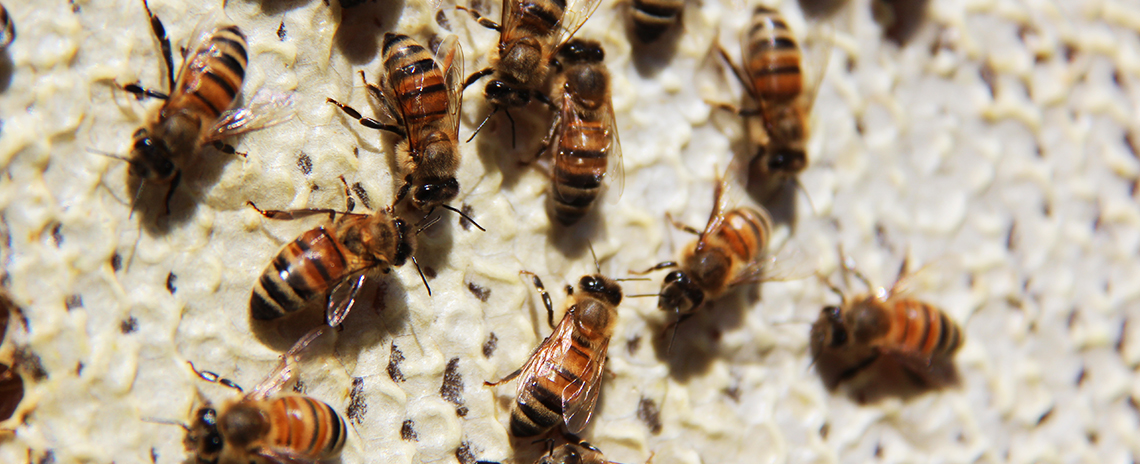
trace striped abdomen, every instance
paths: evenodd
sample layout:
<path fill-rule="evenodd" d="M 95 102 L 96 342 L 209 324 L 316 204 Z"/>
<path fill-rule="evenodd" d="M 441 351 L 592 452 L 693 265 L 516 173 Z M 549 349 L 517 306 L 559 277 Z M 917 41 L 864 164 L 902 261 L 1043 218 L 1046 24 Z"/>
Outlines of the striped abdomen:
<path fill-rule="evenodd" d="M 558 33 L 557 26 L 562 19 L 565 12 L 566 0 L 505 0 L 518 3 L 518 11 L 519 17 L 515 23 L 515 31 L 503 31 L 510 36 L 503 38 L 509 40 L 525 37 L 544 37 L 553 36 Z"/>
<path fill-rule="evenodd" d="M 542 356 L 545 349 L 558 349 L 554 346 L 567 341 L 552 339 L 560 333 L 569 340 L 570 346 L 561 356 L 552 356 L 534 368 L 533 375 L 525 376 L 520 381 L 516 403 L 511 412 L 510 426 L 512 435 L 516 437 L 527 437 L 540 435 L 563 422 L 563 395 L 567 386 L 582 379 L 589 379 L 593 377 L 587 370 L 598 364 L 590 362 L 598 356 L 604 357 L 606 353 L 599 353 L 600 343 L 581 336 L 576 330 L 558 330 L 540 346 L 533 356 Z M 559 325 L 575 323 L 567 316 Z"/>
<path fill-rule="evenodd" d="M 886 302 L 890 310 L 891 328 L 886 337 L 885 343 L 891 344 L 930 359 L 938 357 L 949 357 L 960 347 L 962 340 L 960 329 L 943 311 L 931 305 L 911 299 L 891 299 Z"/>
<path fill-rule="evenodd" d="M 757 97 L 766 102 L 786 102 L 796 99 L 803 91 L 803 76 L 801 66 L 801 51 L 786 23 L 777 11 L 759 5 L 755 10 L 747 35 L 745 47 L 745 68 Z"/>
<path fill-rule="evenodd" d="M 307 307 L 312 301 L 326 296 L 332 285 L 341 280 L 348 267 L 345 255 L 333 232 L 322 226 L 305 232 L 295 240 L 285 245 L 265 270 L 252 291 L 250 303 L 251 314 L 254 319 L 263 320 L 275 319 Z"/>
<path fill-rule="evenodd" d="M 16 31 L 13 20 L 4 6 L 0 4 L 0 27 L 2 27 L 2 31 L 0 31 L 0 48 L 6 48 L 16 37 Z"/>
<path fill-rule="evenodd" d="M 382 49 L 384 66 L 391 89 L 395 92 L 394 98 L 398 105 L 407 131 L 412 151 L 417 154 L 422 151 L 424 142 L 428 141 L 431 133 L 440 130 L 440 120 L 449 115 L 449 95 L 444 75 L 431 53 L 406 35 L 386 33 Z"/>
<path fill-rule="evenodd" d="M 607 169 L 610 138 L 609 132 L 612 128 L 601 121 L 579 121 L 573 123 L 567 122 L 560 135 L 552 175 L 552 184 L 555 216 L 564 225 L 574 224 L 586 214 L 599 193 Z"/>
<path fill-rule="evenodd" d="M 266 438 L 273 446 L 290 450 L 304 457 L 316 460 L 321 460 L 335 457 L 343 449 L 346 439 L 346 424 L 343 418 L 330 406 L 320 401 L 304 396 L 285 396 L 271 400 L 268 410 L 272 433 Z"/>
<path fill-rule="evenodd" d="M 724 214 L 721 224 L 706 237 L 706 241 L 714 241 L 728 248 L 732 253 L 736 261 L 746 264 L 752 263 L 760 258 L 765 252 L 770 235 L 771 224 L 768 215 L 750 208 L 737 208 Z"/>
<path fill-rule="evenodd" d="M 642 42 L 652 42 L 659 38 L 668 28 L 677 22 L 684 5 L 684 0 L 633 0 L 631 14 L 635 33 Z"/>
<path fill-rule="evenodd" d="M 217 29 L 191 53 L 180 71 L 176 85 L 162 111 L 162 117 L 167 118 L 179 113 L 188 113 L 196 115 L 202 120 L 203 127 L 207 127 L 225 111 L 230 108 L 242 86 L 247 62 L 247 45 L 245 36 L 236 25 Z"/>

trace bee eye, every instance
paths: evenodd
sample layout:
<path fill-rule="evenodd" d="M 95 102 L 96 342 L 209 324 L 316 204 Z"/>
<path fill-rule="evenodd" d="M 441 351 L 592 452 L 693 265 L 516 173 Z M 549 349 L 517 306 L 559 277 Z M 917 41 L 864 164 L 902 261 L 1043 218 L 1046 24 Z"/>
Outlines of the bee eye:
<path fill-rule="evenodd" d="M 841 326 L 837 325 L 833 327 L 831 346 L 836 348 L 845 344 L 847 340 L 847 331 Z"/>
<path fill-rule="evenodd" d="M 205 453 L 216 453 L 221 451 L 224 445 L 223 441 L 219 433 L 211 433 L 205 437 L 204 448 Z"/>
<path fill-rule="evenodd" d="M 777 153 L 770 158 L 769 163 L 769 169 L 774 170 L 778 170 L 785 166 L 788 162 L 787 156 L 783 153 Z"/>
<path fill-rule="evenodd" d="M 668 274 L 664 279 L 665 283 L 671 283 L 680 280 L 684 278 L 684 273 L 681 271 L 673 271 Z"/>

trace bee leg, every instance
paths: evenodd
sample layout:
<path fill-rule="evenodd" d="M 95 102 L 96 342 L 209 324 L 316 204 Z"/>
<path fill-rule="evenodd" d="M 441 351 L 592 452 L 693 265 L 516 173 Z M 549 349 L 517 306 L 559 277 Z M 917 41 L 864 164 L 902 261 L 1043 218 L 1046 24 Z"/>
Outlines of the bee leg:
<path fill-rule="evenodd" d="M 501 384 L 506 383 L 512 380 L 522 373 L 522 367 L 503 378 L 499 380 L 494 382 L 484 381 L 484 386 L 496 386 Z"/>
<path fill-rule="evenodd" d="M 665 212 L 666 220 L 672 224 L 676 228 L 682 231 L 690 233 L 696 235 L 700 235 L 701 232 L 694 228 L 681 222 L 676 220 L 669 212 Z"/>
<path fill-rule="evenodd" d="M 347 105 L 341 103 L 331 98 L 327 98 L 327 102 L 335 105 L 352 118 L 357 120 L 366 127 L 379 130 L 382 130 L 393 133 L 401 137 L 406 137 L 406 133 L 404 129 L 397 125 L 385 124 L 372 118 L 363 117 L 358 111 Z"/>
<path fill-rule="evenodd" d="M 488 67 L 474 73 L 467 77 L 467 78 L 464 82 L 463 87 L 464 91 L 468 87 L 476 82 L 482 78 L 493 73 L 495 69 Z"/>
<path fill-rule="evenodd" d="M 231 155 L 236 155 L 245 158 L 248 154 L 244 152 L 238 152 L 233 146 L 220 141 L 214 141 L 213 144 L 214 148 L 223 153 Z"/>
<path fill-rule="evenodd" d="M 512 142 L 512 149 L 516 148 L 516 132 L 515 123 L 509 111 L 509 109 L 505 109 L 504 112 L 511 126 Z"/>
<path fill-rule="evenodd" d="M 409 173 L 404 179 L 404 183 L 398 191 L 396 197 L 394 204 L 398 203 L 406 197 L 409 192 L 412 185 L 412 177 Z"/>
<path fill-rule="evenodd" d="M 144 88 L 137 83 L 133 83 L 120 86 L 121 89 L 134 95 L 135 95 L 136 99 L 141 100 L 144 98 L 154 98 L 162 100 L 166 100 L 169 98 L 167 94 Z"/>
<path fill-rule="evenodd" d="M 756 93 L 748 79 L 744 75 L 739 67 L 737 67 L 727 53 L 719 43 L 716 44 L 717 51 L 721 57 L 726 63 L 731 70 L 733 74 L 747 91 L 755 98 L 756 97 Z"/>
<path fill-rule="evenodd" d="M 524 271 L 520 271 L 520 275 L 528 275 L 532 277 L 533 283 L 542 298 L 544 306 L 548 313 L 548 323 L 552 329 L 556 326 L 553 321 L 553 312 L 551 299 L 540 278 L 532 272 L 523 270 Z"/>
<path fill-rule="evenodd" d="M 152 13 L 146 0 L 143 0 L 144 7 L 149 18 L 154 35 L 159 42 L 166 65 L 166 71 L 168 83 L 168 89 L 174 89 L 173 64 L 171 44 L 164 27 L 162 23 L 158 17 Z"/>
<path fill-rule="evenodd" d="M 498 32 L 502 32 L 502 26 L 499 24 L 489 19 L 484 17 L 478 11 L 461 6 L 456 6 L 457 10 L 465 11 L 479 24 L 484 27 L 494 30 Z"/>
<path fill-rule="evenodd" d="M 285 220 L 292 220 L 318 214 L 329 214 L 330 220 L 335 218 L 335 214 L 359 216 L 366 216 L 363 214 L 344 212 L 328 208 L 311 208 L 291 210 L 263 210 L 259 208 L 250 200 L 245 203 L 254 209 L 263 216 L 270 219 Z"/>
<path fill-rule="evenodd" d="M 191 361 L 187 361 L 192 370 L 202 379 L 212 383 L 217 383 L 236 390 L 243 393 L 243 389 L 235 382 L 229 379 L 223 378 L 211 371 L 199 370 L 195 367 Z"/>
<path fill-rule="evenodd" d="M 679 265 L 675 262 L 671 261 L 667 261 L 658 264 L 643 271 L 638 271 L 630 270 L 629 273 L 636 275 L 644 275 L 658 270 L 675 267 Z"/>
<path fill-rule="evenodd" d="M 182 174 L 181 170 L 176 170 L 175 174 L 172 180 L 165 196 L 164 202 L 165 208 L 165 214 L 168 215 L 170 214 L 170 205 L 174 192 L 176 188 L 180 183 L 181 175 Z"/>
<path fill-rule="evenodd" d="M 554 111 L 558 111 L 560 108 L 554 104 L 551 100 L 546 94 L 539 92 L 534 92 L 535 96 L 535 99 L 544 104 L 549 108 Z"/>
<path fill-rule="evenodd" d="M 534 158 L 528 161 L 520 161 L 520 164 L 524 165 L 531 164 L 538 160 L 550 147 L 553 142 L 555 135 L 561 127 L 562 122 L 560 113 L 556 112 L 550 127 L 548 133 L 542 141 L 534 156 Z"/>

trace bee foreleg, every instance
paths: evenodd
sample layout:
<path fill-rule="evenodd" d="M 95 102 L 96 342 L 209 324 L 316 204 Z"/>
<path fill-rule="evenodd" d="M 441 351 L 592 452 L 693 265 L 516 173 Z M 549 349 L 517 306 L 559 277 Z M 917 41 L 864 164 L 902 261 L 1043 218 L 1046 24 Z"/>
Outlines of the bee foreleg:
<path fill-rule="evenodd" d="M 498 32 L 502 32 L 502 26 L 488 18 L 483 17 L 478 11 L 461 6 L 456 6 L 457 10 L 465 11 L 480 25 Z"/>
<path fill-rule="evenodd" d="M 636 271 L 630 270 L 630 273 L 636 275 L 642 275 L 650 273 L 658 270 L 675 267 L 679 265 L 675 262 L 671 261 L 667 261 L 658 264 L 643 271 Z"/>
<path fill-rule="evenodd" d="M 742 73 L 741 68 L 737 67 L 727 53 L 719 43 L 717 43 L 716 47 L 719 54 L 726 63 L 732 72 L 747 92 L 748 92 L 755 97 L 756 93 L 750 84 L 748 79 Z"/>
<path fill-rule="evenodd" d="M 552 303 L 551 299 L 540 278 L 532 272 L 523 270 L 524 271 L 520 271 L 520 275 L 528 275 L 532 277 L 533 283 L 542 298 L 544 306 L 548 313 L 548 323 L 552 329 L 554 328 Z"/>
<path fill-rule="evenodd" d="M 181 170 L 176 170 L 174 176 L 171 181 L 164 200 L 165 210 L 165 214 L 168 215 L 170 214 L 170 203 L 176 188 L 179 185 L 181 177 Z"/>
<path fill-rule="evenodd" d="M 464 90 L 471 85 L 483 77 L 484 77 L 493 73 L 494 69 L 488 67 L 474 73 L 467 77 L 468 78 L 464 81 L 463 88 Z"/>
<path fill-rule="evenodd" d="M 167 94 L 147 89 L 135 83 L 120 86 L 121 89 L 130 93 L 134 94 L 136 98 L 140 100 L 144 98 L 155 98 L 163 100 L 167 100 L 169 98 Z"/>
<path fill-rule="evenodd" d="M 368 118 L 364 117 L 356 110 L 331 98 L 327 98 L 327 102 L 334 104 L 350 117 L 357 120 L 364 126 L 369 128 L 391 132 L 401 137 L 406 137 L 406 131 L 401 127 L 396 125 L 386 124 L 372 118 Z"/>
<path fill-rule="evenodd" d="M 532 160 L 519 162 L 524 165 L 533 163 L 539 159 L 550 147 L 554 140 L 556 134 L 561 127 L 562 122 L 560 113 L 556 112 L 549 129 L 548 134 L 544 137 Z"/>
<path fill-rule="evenodd" d="M 318 214 L 328 214 L 332 220 L 336 214 L 360 216 L 366 216 L 361 214 L 339 211 L 329 208 L 311 208 L 291 210 L 263 210 L 259 208 L 250 200 L 245 203 L 254 209 L 263 216 L 270 219 L 287 220 L 292 220 Z"/>
<path fill-rule="evenodd" d="M 154 35 L 159 42 L 166 65 L 166 72 L 168 80 L 168 89 L 174 90 L 173 64 L 171 44 L 164 27 L 162 23 L 158 17 L 152 13 L 146 0 L 143 0 L 144 7 L 149 18 Z"/>

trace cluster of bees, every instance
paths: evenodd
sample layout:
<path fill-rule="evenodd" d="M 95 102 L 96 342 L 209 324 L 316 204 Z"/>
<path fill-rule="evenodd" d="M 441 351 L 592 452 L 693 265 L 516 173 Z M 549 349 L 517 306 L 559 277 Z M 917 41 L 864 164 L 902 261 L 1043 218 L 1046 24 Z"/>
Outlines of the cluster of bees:
<path fill-rule="evenodd" d="M 375 84 L 360 75 L 380 114 L 372 117 L 331 98 L 326 101 L 366 127 L 396 134 L 401 179 L 392 206 L 367 214 L 353 212 L 352 192 L 345 181 L 346 209 L 271 210 L 248 204 L 266 218 L 284 220 L 326 214 L 330 220 L 287 243 L 265 269 L 250 294 L 250 315 L 257 320 L 275 320 L 314 306 L 324 306 L 327 322 L 298 340 L 267 379 L 248 392 L 214 373 L 193 368 L 202 379 L 235 389 L 242 394 L 218 407 L 204 403 L 184 427 L 186 447 L 199 462 L 314 462 L 336 457 L 345 445 L 348 426 L 336 409 L 315 398 L 280 391 L 293 379 L 300 354 L 330 328 L 339 326 L 351 311 L 367 278 L 415 261 L 416 235 L 439 220 L 431 214 L 440 207 L 476 221 L 449 204 L 459 196 L 460 118 L 463 89 L 489 76 L 483 94 L 492 109 L 486 119 L 537 103 L 552 112 L 552 122 L 538 152 L 551 154 L 552 219 L 567 227 L 583 218 L 610 182 L 622 182 L 621 154 L 603 49 L 598 42 L 574 37 L 602 0 L 503 0 L 501 21 L 494 22 L 475 9 L 458 6 L 478 24 L 499 32 L 499 42 L 486 68 L 464 77 L 462 47 L 454 35 L 443 39 L 434 52 L 402 33 L 385 33 L 382 44 L 382 70 Z M 142 0 L 166 64 L 167 93 L 130 83 L 119 87 L 137 97 L 164 101 L 134 134 L 130 155 L 122 157 L 137 188 L 136 202 L 160 188 L 166 212 L 187 165 L 206 148 L 237 153 L 224 139 L 279 123 L 291 117 L 292 97 L 287 93 L 259 91 L 236 109 L 249 59 L 246 37 L 238 26 L 222 25 L 194 39 L 177 74 L 164 24 Z M 871 292 L 853 297 L 824 280 L 840 297 L 840 305 L 825 307 L 809 331 L 812 361 L 829 391 L 845 386 L 856 398 L 866 399 L 873 386 L 898 382 L 919 393 L 956 384 L 957 374 L 952 358 L 964 339 L 958 326 L 938 307 L 885 290 L 873 291 L 870 282 L 844 260 L 843 277 L 854 274 Z M 576 437 L 589 422 L 600 392 L 608 347 L 624 294 L 618 282 L 599 271 L 568 288 L 565 316 L 555 325 L 553 303 L 540 278 L 526 271 L 541 296 L 552 331 L 522 367 L 490 386 L 517 380 L 517 394 L 510 413 L 510 433 L 516 437 L 538 437 L 561 431 L 567 442 L 551 450 L 541 463 L 608 463 L 600 451 Z M 734 66 L 728 52 L 718 50 L 747 92 L 742 118 L 758 118 L 763 132 L 747 169 L 749 177 L 772 191 L 791 182 L 808 166 L 807 143 L 811 95 L 804 83 L 800 46 L 778 10 L 756 6 L 744 40 L 742 66 Z M 675 325 L 737 287 L 763 281 L 773 221 L 763 207 L 727 207 L 724 179 L 715 186 L 713 211 L 702 230 L 672 221 L 674 226 L 696 235 L 676 260 L 657 264 L 639 274 L 669 269 L 657 295 L 659 308 L 676 316 Z M 628 9 L 637 40 L 652 42 L 677 23 L 684 0 L 634 0 Z M 16 36 L 4 10 L 4 47 Z M 9 388 L 0 385 L 0 406 L 6 406 Z M 404 218 L 423 215 L 415 224 Z M 360 3 L 341 1 L 345 9 Z"/>

